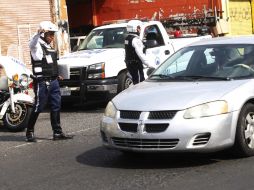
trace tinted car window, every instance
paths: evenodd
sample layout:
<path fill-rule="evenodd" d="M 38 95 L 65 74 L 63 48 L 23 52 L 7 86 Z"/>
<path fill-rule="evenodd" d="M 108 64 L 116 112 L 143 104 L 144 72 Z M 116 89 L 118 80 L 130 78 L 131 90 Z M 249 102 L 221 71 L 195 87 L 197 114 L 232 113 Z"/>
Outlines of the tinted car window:
<path fill-rule="evenodd" d="M 175 78 L 192 76 L 193 77 L 202 76 L 204 81 L 207 77 L 221 78 L 229 78 L 233 79 L 254 77 L 254 45 L 242 45 L 226 44 L 224 45 L 219 45 L 199 46 L 187 47 L 182 49 L 174 54 L 159 67 L 150 78 L 155 79 L 169 79 L 171 80 Z M 163 75 L 163 78 L 159 77 Z"/>

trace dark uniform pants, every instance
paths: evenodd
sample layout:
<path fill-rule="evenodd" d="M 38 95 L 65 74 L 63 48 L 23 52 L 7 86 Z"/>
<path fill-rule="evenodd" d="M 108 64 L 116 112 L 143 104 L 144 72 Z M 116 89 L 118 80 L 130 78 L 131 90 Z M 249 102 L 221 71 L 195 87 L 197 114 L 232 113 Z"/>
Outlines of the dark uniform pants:
<path fill-rule="evenodd" d="M 145 80 L 144 76 L 143 65 L 141 62 L 135 61 L 128 61 L 126 64 L 127 68 L 129 72 L 132 77 L 132 80 L 134 85 Z"/>
<path fill-rule="evenodd" d="M 60 111 L 61 107 L 61 99 L 60 88 L 58 80 L 47 81 L 43 80 L 39 80 L 36 85 L 34 90 L 35 94 L 35 101 L 34 108 L 35 112 L 42 112 L 46 104 L 49 103 L 49 105 L 51 109 L 51 111 L 55 112 Z"/>
<path fill-rule="evenodd" d="M 39 115 L 43 110 L 46 104 L 48 103 L 50 107 L 51 111 L 50 116 L 51 120 L 52 130 L 55 132 L 61 132 L 62 130 L 60 124 L 60 119 L 61 99 L 60 88 L 58 80 L 54 80 L 48 81 L 38 79 L 37 81 L 34 81 L 34 86 L 35 100 L 30 120 L 27 127 L 28 131 L 34 131 L 34 126 Z"/>

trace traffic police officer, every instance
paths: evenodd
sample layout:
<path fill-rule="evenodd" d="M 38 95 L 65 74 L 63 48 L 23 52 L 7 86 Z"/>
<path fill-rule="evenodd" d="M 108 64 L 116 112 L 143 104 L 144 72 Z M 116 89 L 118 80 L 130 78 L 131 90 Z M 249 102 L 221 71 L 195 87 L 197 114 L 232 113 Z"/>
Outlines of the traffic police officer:
<path fill-rule="evenodd" d="M 143 63 L 149 67 L 148 59 L 147 58 L 144 52 L 144 48 L 145 48 L 142 41 L 139 36 L 142 24 L 142 22 L 138 20 L 132 20 L 127 23 L 127 30 L 128 34 L 126 38 L 125 39 L 125 60 L 127 68 L 129 72 L 132 77 L 132 80 L 134 85 L 140 82 L 144 81 Z"/>
<path fill-rule="evenodd" d="M 45 105 L 49 100 L 51 110 L 50 115 L 51 124 L 53 132 L 53 140 L 69 139 L 71 137 L 64 134 L 61 127 L 60 120 L 60 114 L 61 100 L 60 89 L 58 80 L 64 79 L 58 75 L 57 56 L 57 52 L 52 48 L 50 44 L 54 40 L 54 36 L 58 29 L 56 25 L 49 21 L 44 21 L 40 23 L 38 34 L 34 35 L 29 44 L 30 49 L 31 53 L 31 59 L 34 78 L 34 85 L 35 101 L 30 119 L 27 127 L 26 136 L 26 140 L 29 142 L 35 142 L 36 140 L 34 136 L 34 128 L 35 124 L 40 112 L 42 112 Z"/>

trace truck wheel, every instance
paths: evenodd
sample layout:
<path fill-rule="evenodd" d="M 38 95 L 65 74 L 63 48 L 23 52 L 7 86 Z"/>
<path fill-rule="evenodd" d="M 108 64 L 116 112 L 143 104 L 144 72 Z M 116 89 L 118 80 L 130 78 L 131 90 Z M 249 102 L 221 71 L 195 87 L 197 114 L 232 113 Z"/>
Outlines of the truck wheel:
<path fill-rule="evenodd" d="M 242 108 L 242 109 L 239 116 L 237 125 L 235 143 L 234 147 L 236 154 L 237 152 L 237 156 L 246 157 L 253 156 L 254 154 L 254 105 L 249 103 Z"/>
<path fill-rule="evenodd" d="M 13 132 L 17 132 L 22 131 L 27 127 L 30 116 L 32 111 L 32 107 L 30 106 L 25 105 L 27 104 L 16 103 L 15 106 L 15 113 L 13 113 L 11 112 L 11 108 L 8 109 L 4 117 L 4 125 L 9 131 Z"/>
<path fill-rule="evenodd" d="M 118 90 L 117 92 L 119 93 L 124 90 L 128 88 L 133 82 L 132 83 L 132 79 L 129 73 L 130 72 L 124 71 L 126 72 L 122 72 L 118 77 Z"/>

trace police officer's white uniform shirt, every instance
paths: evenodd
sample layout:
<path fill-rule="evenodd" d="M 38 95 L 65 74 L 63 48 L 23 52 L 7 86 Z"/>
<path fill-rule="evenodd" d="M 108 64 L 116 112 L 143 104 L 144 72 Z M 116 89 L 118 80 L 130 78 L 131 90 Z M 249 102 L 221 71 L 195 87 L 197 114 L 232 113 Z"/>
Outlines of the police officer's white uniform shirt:
<path fill-rule="evenodd" d="M 140 36 L 135 36 L 137 37 L 133 38 L 132 43 L 132 45 L 135 49 L 135 51 L 142 62 L 142 63 L 148 67 L 151 67 L 152 65 L 150 58 L 149 60 L 145 53 L 143 53 L 144 46 L 143 43 L 139 37 Z"/>
<path fill-rule="evenodd" d="M 35 61 L 39 61 L 42 60 L 43 56 L 43 51 L 41 45 L 42 44 L 46 45 L 45 46 L 50 48 L 50 44 L 48 44 L 40 38 L 41 34 L 39 33 L 38 33 L 34 35 L 30 41 L 29 46 L 31 54 L 31 55 Z M 41 72 L 42 68 L 41 67 L 37 67 L 36 69 L 35 67 L 36 72 Z M 42 77 L 42 75 L 35 75 L 38 77 Z"/>
<path fill-rule="evenodd" d="M 45 46 L 50 48 L 50 44 L 48 44 L 40 38 L 41 33 L 38 33 L 34 35 L 30 41 L 29 46 L 31 53 L 31 55 L 35 61 L 37 61 L 42 60 L 43 56 L 43 52 L 42 48 L 40 44 L 44 44 Z"/>

